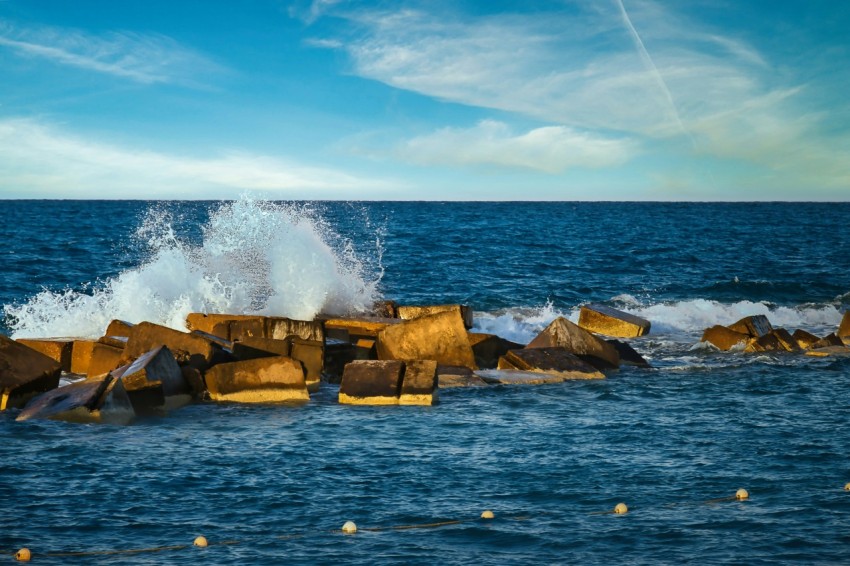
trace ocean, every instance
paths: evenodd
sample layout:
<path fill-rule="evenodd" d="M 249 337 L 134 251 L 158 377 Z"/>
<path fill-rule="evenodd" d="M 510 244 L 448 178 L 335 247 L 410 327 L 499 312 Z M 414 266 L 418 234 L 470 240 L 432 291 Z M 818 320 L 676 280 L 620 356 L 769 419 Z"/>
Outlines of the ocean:
<path fill-rule="evenodd" d="M 474 329 L 526 343 L 558 315 L 577 320 L 579 306 L 596 301 L 651 320 L 651 334 L 629 342 L 653 367 L 624 367 L 602 380 L 444 390 L 434 407 L 344 407 L 336 402 L 338 386 L 325 383 L 306 406 L 197 403 L 162 417 L 141 419 L 126 427 L 43 421 L 15 422 L 16 410 L 0 413 L 0 554 L 12 563 L 15 550 L 27 546 L 38 564 L 327 564 L 604 564 L 706 564 L 847 563 L 850 535 L 850 405 L 841 398 L 850 385 L 850 358 L 770 353 L 719 352 L 698 342 L 704 328 L 764 313 L 775 326 L 823 335 L 835 330 L 850 303 L 850 203 L 270 202 L 245 197 L 233 202 L 55 201 L 0 201 L 0 305 L 4 306 L 0 332 L 13 336 L 99 336 L 111 319 L 148 320 L 180 328 L 188 312 L 256 312 L 300 318 L 357 311 L 382 298 L 405 304 L 464 303 L 474 308 Z M 351 536 L 339 531 L 349 519 L 360 529 Z M 191 545 L 198 534 L 210 540 L 206 549 Z M 627 503 L 628 514 L 611 513 L 619 502 Z M 738 488 L 748 489 L 749 500 L 735 500 Z M 495 519 L 480 519 L 483 510 L 493 510 Z"/>

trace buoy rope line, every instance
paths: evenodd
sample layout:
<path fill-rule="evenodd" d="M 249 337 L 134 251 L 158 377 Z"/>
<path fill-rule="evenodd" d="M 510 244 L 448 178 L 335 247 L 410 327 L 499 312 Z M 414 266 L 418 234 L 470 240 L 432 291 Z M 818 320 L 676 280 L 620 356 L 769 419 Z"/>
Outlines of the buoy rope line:
<path fill-rule="evenodd" d="M 276 540 L 290 540 L 304 537 L 314 534 L 343 534 L 350 535 L 360 532 L 374 533 L 423 529 L 432 529 L 475 522 L 487 522 L 496 518 L 492 510 L 484 510 L 479 517 L 417 524 L 396 525 L 379 527 L 358 528 L 352 521 L 348 521 L 339 529 L 313 531 L 276 536 Z M 48 557 L 75 557 L 141 554 L 183 550 L 193 546 L 198 547 L 238 545 L 246 541 L 230 540 L 210 542 L 203 536 L 198 536 L 192 544 L 184 544 L 132 549 L 50 552 L 39 552 L 38 555 Z M 717 504 L 736 501 L 741 502 L 750 499 L 747 489 L 739 489 L 733 496 L 704 500 L 702 504 Z M 630 511 L 625 503 L 618 503 L 612 510 L 591 512 L 590 515 L 625 515 Z M 33 554 L 30 549 L 24 548 L 17 551 L 0 553 L 13 556 L 16 560 L 24 562 L 32 560 Z M 500 517 L 504 520 L 523 521 L 531 519 L 532 515 L 523 515 Z M 844 486 L 845 491 L 850 491 L 850 482 Z M 674 503 L 669 505 L 679 505 Z"/>

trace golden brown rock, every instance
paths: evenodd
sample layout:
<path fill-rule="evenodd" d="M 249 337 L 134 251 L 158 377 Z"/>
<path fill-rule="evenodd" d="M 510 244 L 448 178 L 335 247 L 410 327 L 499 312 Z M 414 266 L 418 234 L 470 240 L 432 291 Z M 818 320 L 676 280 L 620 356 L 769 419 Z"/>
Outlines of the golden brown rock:
<path fill-rule="evenodd" d="M 128 338 L 130 331 L 134 325 L 128 322 L 116 319 L 111 321 L 104 334 L 106 336 Z"/>
<path fill-rule="evenodd" d="M 447 312 L 456 312 L 461 316 L 464 326 L 468 329 L 473 327 L 473 310 L 467 305 L 462 305 L 450 304 L 448 305 L 405 306 L 397 306 L 396 311 L 397 317 L 403 320 L 411 320 L 422 317 Z"/>
<path fill-rule="evenodd" d="M 746 334 L 754 338 L 758 338 L 769 333 L 773 328 L 766 316 L 762 315 L 754 315 L 743 318 L 735 323 L 727 327 L 734 331 Z"/>
<path fill-rule="evenodd" d="M 743 346 L 747 344 L 751 338 L 749 334 L 736 331 L 724 326 L 717 325 L 705 330 L 700 341 L 709 343 L 722 351 L 727 351 L 737 346 Z"/>
<path fill-rule="evenodd" d="M 302 339 L 315 341 L 324 342 L 325 338 L 325 329 L 323 321 L 319 320 L 309 321 L 304 321 L 280 317 L 268 317 L 266 321 L 266 337 L 277 339 L 284 339 L 290 336 L 296 336 Z"/>
<path fill-rule="evenodd" d="M 850 347 L 846 346 L 827 346 L 820 348 L 810 350 L 806 352 L 806 356 L 819 357 L 843 357 L 850 356 Z"/>
<path fill-rule="evenodd" d="M 437 369 L 438 379 L 438 388 L 445 388 L 473 387 L 482 386 L 488 385 L 483 379 L 474 373 L 471 369 L 464 366 L 452 366 L 438 365 Z"/>
<path fill-rule="evenodd" d="M 186 317 L 186 326 L 188 330 L 197 330 L 229 340 L 231 340 L 229 323 L 233 321 L 240 321 L 249 320 L 254 321 L 258 320 L 262 321 L 264 319 L 255 315 L 219 314 L 191 313 Z M 260 321 L 260 328 L 264 324 Z"/>
<path fill-rule="evenodd" d="M 73 346 L 73 339 L 59 338 L 29 339 L 21 338 L 16 341 L 51 358 L 60 364 L 62 371 L 70 372 Z"/>
<path fill-rule="evenodd" d="M 210 398 L 216 401 L 229 401 L 247 403 L 291 402 L 301 402 L 310 400 L 301 362 L 285 356 L 262 358 L 218 364 L 205 373 L 205 379 Z"/>
<path fill-rule="evenodd" d="M 33 419 L 47 419 L 86 423 L 104 423 L 126 425 L 134 419 L 135 413 L 121 381 L 107 374 L 96 378 L 79 381 L 43 394 L 31 400 L 15 420 L 22 421 Z"/>
<path fill-rule="evenodd" d="M 345 366 L 339 391 L 339 404 L 394 405 L 398 404 L 404 369 L 404 362 L 395 360 L 367 360 L 351 362 Z"/>
<path fill-rule="evenodd" d="M 124 360 L 129 361 L 161 345 L 167 346 L 179 364 L 189 364 L 203 372 L 209 367 L 214 364 L 228 359 L 221 347 L 212 341 L 198 334 L 183 332 L 149 322 L 142 322 L 132 328 L 125 351 Z"/>
<path fill-rule="evenodd" d="M 553 322 L 528 344 L 527 349 L 551 347 L 564 347 L 571 353 L 601 370 L 618 368 L 620 363 L 618 351 L 611 345 L 563 317 L 558 317 Z"/>
<path fill-rule="evenodd" d="M 101 342 L 96 342 L 93 347 L 89 364 L 86 375 L 90 377 L 102 375 L 122 365 L 122 361 L 124 350 Z"/>
<path fill-rule="evenodd" d="M 844 313 L 844 314 L 837 333 L 838 336 L 845 339 L 850 337 L 850 309 Z"/>
<path fill-rule="evenodd" d="M 651 325 L 648 320 L 604 305 L 590 304 L 581 307 L 580 312 L 578 326 L 592 332 L 608 336 L 626 338 L 639 337 L 649 333 Z"/>
<path fill-rule="evenodd" d="M 169 348 L 165 346 L 159 346 L 143 354 L 133 361 L 110 372 L 112 376 L 121 379 L 136 413 L 141 414 L 161 414 L 191 402 L 191 391 L 182 371 Z"/>
<path fill-rule="evenodd" d="M 389 326 L 399 324 L 401 320 L 393 318 L 329 318 L 324 320 L 324 327 L 328 337 L 353 342 L 360 338 L 375 338 L 381 330 Z"/>
<path fill-rule="evenodd" d="M 593 366 L 571 353 L 564 347 L 542 347 L 511 350 L 499 360 L 498 369 L 509 370 L 516 370 L 547 373 L 570 379 L 601 379 L 606 377 Z M 477 373 L 487 381 L 482 372 Z"/>
<path fill-rule="evenodd" d="M 286 339 L 290 344 L 290 357 L 302 363 L 304 369 L 306 385 L 309 392 L 313 393 L 319 390 L 321 378 L 324 367 L 324 345 L 323 341 L 305 339 L 295 336 L 290 336 Z"/>
<path fill-rule="evenodd" d="M 785 329 L 780 328 L 772 330 L 768 333 L 758 338 L 751 339 L 744 352 L 760 352 L 779 351 L 792 352 L 801 350 L 796 340 Z"/>
<path fill-rule="evenodd" d="M 643 368 L 647 368 L 651 367 L 650 363 L 629 344 L 620 340 L 610 339 L 606 341 L 616 349 L 620 358 L 620 364 Z"/>
<path fill-rule="evenodd" d="M 808 349 L 820 339 L 819 337 L 811 333 L 801 329 L 796 329 L 792 335 L 798 345 L 802 349 Z"/>
<path fill-rule="evenodd" d="M 561 383 L 574 378 L 563 374 L 555 373 L 509 369 L 496 369 L 492 370 L 481 370 L 475 373 L 481 379 L 488 385 L 541 385 L 555 383 Z"/>
<path fill-rule="evenodd" d="M 88 339 L 81 339 L 79 340 L 74 340 L 72 349 L 71 372 L 76 374 L 87 375 L 94 347 L 97 341 Z"/>
<path fill-rule="evenodd" d="M 0 412 L 7 409 L 21 407 L 35 395 L 58 388 L 61 367 L 59 362 L 37 351 L 11 339 L 4 335 L 0 334 Z"/>
<path fill-rule="evenodd" d="M 399 405 L 433 405 L 437 400 L 437 390 L 438 384 L 437 363 L 432 360 L 417 360 L 405 362 L 403 377 L 400 391 L 399 400 Z"/>
<path fill-rule="evenodd" d="M 837 346 L 844 346 L 843 341 L 834 333 L 832 333 L 820 339 L 816 342 L 810 346 L 810 349 L 820 349 L 828 347 Z"/>
<path fill-rule="evenodd" d="M 451 365 L 461 365 L 476 369 L 473 352 L 459 311 L 448 311 L 425 316 L 388 326 L 378 333 L 377 348 L 378 358 L 382 360 L 435 360 L 438 364 Z"/>
<path fill-rule="evenodd" d="M 505 355 L 509 350 L 523 348 L 522 344 L 515 343 L 493 334 L 479 333 L 468 332 L 468 337 L 474 354 L 476 365 L 482 369 L 489 369 L 496 368 L 500 357 Z"/>

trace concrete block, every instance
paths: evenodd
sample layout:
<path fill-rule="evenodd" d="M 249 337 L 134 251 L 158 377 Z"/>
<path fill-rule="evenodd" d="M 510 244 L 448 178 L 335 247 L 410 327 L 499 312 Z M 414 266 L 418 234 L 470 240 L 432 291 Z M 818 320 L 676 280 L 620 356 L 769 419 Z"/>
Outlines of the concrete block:
<path fill-rule="evenodd" d="M 371 361 L 354 361 L 345 366 L 339 391 L 339 404 L 398 405 L 404 369 L 404 362 L 395 360 L 375 360 Z"/>
<path fill-rule="evenodd" d="M 31 400 L 15 420 L 22 421 L 33 419 L 48 419 L 84 423 L 103 423 L 125 425 L 135 419 L 135 413 L 121 381 L 107 374 L 99 377 L 75 382 L 71 384 L 45 393 Z"/>
<path fill-rule="evenodd" d="M 223 338 L 227 340 L 232 340 L 230 333 L 230 323 L 234 321 L 251 321 L 255 326 L 257 320 L 261 321 L 258 326 L 262 329 L 264 326 L 264 318 L 257 315 L 223 314 L 190 313 L 186 319 L 186 326 L 189 331 L 197 330 Z"/>
<path fill-rule="evenodd" d="M 618 368 L 620 363 L 619 356 L 616 349 L 611 345 L 563 317 L 558 317 L 553 322 L 528 344 L 527 349 L 558 347 L 564 347 L 568 352 L 577 356 L 586 362 L 601 370 Z"/>
<path fill-rule="evenodd" d="M 820 337 L 801 329 L 796 329 L 792 335 L 792 336 L 797 343 L 800 348 L 805 350 L 811 348 L 811 346 L 820 340 Z"/>
<path fill-rule="evenodd" d="M 850 338 L 850 309 L 844 313 L 844 314 L 838 330 L 836 334 L 842 338 Z"/>
<path fill-rule="evenodd" d="M 629 344 L 619 340 L 613 339 L 605 340 L 617 350 L 620 360 L 620 366 L 627 365 L 636 367 L 647 368 L 651 367 L 650 363 Z"/>
<path fill-rule="evenodd" d="M 405 306 L 396 306 L 396 315 L 399 319 L 406 320 L 411 320 L 422 317 L 447 312 L 456 312 L 461 316 L 465 328 L 469 329 L 473 327 L 473 309 L 467 305 L 448 304 L 448 305 Z"/>
<path fill-rule="evenodd" d="M 115 319 L 111 321 L 104 333 L 105 336 L 120 337 L 127 338 L 134 324 L 124 321 Z"/>
<path fill-rule="evenodd" d="M 579 317 L 578 326 L 592 332 L 613 337 L 626 338 L 639 337 L 649 333 L 651 324 L 648 320 L 604 305 L 590 304 L 581 307 Z"/>
<path fill-rule="evenodd" d="M 0 411 L 23 406 L 35 395 L 57 388 L 61 372 L 61 366 L 59 362 L 27 346 L 0 334 Z"/>
<path fill-rule="evenodd" d="M 498 369 L 508 369 L 537 372 L 549 373 L 572 379 L 601 379 L 606 376 L 590 364 L 572 353 L 565 347 L 543 347 L 511 350 L 499 360 Z"/>
<path fill-rule="evenodd" d="M 758 338 L 769 333 L 773 328 L 766 316 L 762 315 L 756 315 L 743 318 L 735 323 L 727 327 L 734 331 L 746 334 L 754 338 Z"/>
<path fill-rule="evenodd" d="M 162 345 L 167 346 L 178 363 L 182 365 L 190 365 L 197 368 L 202 372 L 212 365 L 229 359 L 222 348 L 211 340 L 197 334 L 183 332 L 149 322 L 142 322 L 132 328 L 125 351 L 125 362 L 134 359 Z"/>
<path fill-rule="evenodd" d="M 434 405 L 437 401 L 437 392 L 438 384 L 437 363 L 432 360 L 417 360 L 405 362 L 403 377 L 398 401 L 399 405 Z"/>
<path fill-rule="evenodd" d="M 299 402 L 309 401 L 309 395 L 306 384 L 303 366 L 300 362 L 284 355 L 218 364 L 207 371 L 204 377 L 210 398 L 215 401 L 228 401 L 245 403 Z"/>
<path fill-rule="evenodd" d="M 123 365 L 123 358 L 124 350 L 101 342 L 96 342 L 93 347 L 89 364 L 86 375 L 90 377 L 101 375 L 106 373 Z"/>
<path fill-rule="evenodd" d="M 739 332 L 731 329 L 725 326 L 717 325 L 705 330 L 700 341 L 709 343 L 722 351 L 727 351 L 739 345 L 745 345 L 750 341 L 751 337 L 748 333 Z"/>
<path fill-rule="evenodd" d="M 87 376 L 94 346 L 98 341 L 87 339 L 81 339 L 79 340 L 74 340 L 72 348 L 71 372 Z"/>
<path fill-rule="evenodd" d="M 325 329 L 323 320 L 305 321 L 291 319 L 283 317 L 268 317 L 266 320 L 266 331 L 265 336 L 269 338 L 280 339 L 284 339 L 290 336 L 296 336 L 304 340 L 325 341 Z"/>
<path fill-rule="evenodd" d="M 70 372 L 73 346 L 73 339 L 65 338 L 55 338 L 31 339 L 21 338 L 16 341 L 47 356 L 60 364 L 62 371 Z"/>
<path fill-rule="evenodd" d="M 438 387 L 446 389 L 452 388 L 487 386 L 487 383 L 471 369 L 464 366 L 454 366 L 438 365 L 437 371 L 438 377 Z"/>
<path fill-rule="evenodd" d="M 844 346 L 845 344 L 837 334 L 832 333 L 820 339 L 816 342 L 810 346 L 810 349 L 820 349 L 828 347 L 837 346 Z"/>
<path fill-rule="evenodd" d="M 189 385 L 186 381 L 182 370 L 167 346 L 158 346 L 141 355 L 133 361 L 110 372 L 112 376 L 121 379 L 136 413 L 141 414 L 162 414 L 189 403 L 192 397 Z"/>
<path fill-rule="evenodd" d="M 440 313 L 424 316 L 386 327 L 378 333 L 377 348 L 378 358 L 382 360 L 433 360 L 442 365 L 462 365 L 473 369 L 477 368 L 468 336 L 459 312 L 455 311 L 446 311 Z"/>
<path fill-rule="evenodd" d="M 523 348 L 525 345 L 512 342 L 493 334 L 477 333 L 468 332 L 468 336 L 473 352 L 476 364 L 480 369 L 493 369 L 497 367 L 499 358 L 504 355 L 510 350 Z"/>

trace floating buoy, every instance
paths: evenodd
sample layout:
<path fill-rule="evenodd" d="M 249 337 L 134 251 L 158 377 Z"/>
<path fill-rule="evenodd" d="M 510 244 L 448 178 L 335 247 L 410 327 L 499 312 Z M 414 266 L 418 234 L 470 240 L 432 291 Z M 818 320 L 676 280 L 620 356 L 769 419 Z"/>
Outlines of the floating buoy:
<path fill-rule="evenodd" d="M 844 487 L 845 491 L 850 491 L 850 483 L 846 483 Z"/>
<path fill-rule="evenodd" d="M 735 498 L 740 501 L 746 500 L 749 498 L 749 494 L 747 490 L 743 488 L 741 488 L 737 490 L 735 494 Z"/>
<path fill-rule="evenodd" d="M 207 547 L 208 543 L 207 539 L 203 536 L 199 536 L 194 539 L 193 545 L 199 547 Z"/>
<path fill-rule="evenodd" d="M 480 517 L 483 519 L 494 519 L 495 516 L 492 510 L 486 510 L 482 512 Z"/>
<path fill-rule="evenodd" d="M 31 551 L 27 548 L 22 548 L 15 554 L 15 558 L 17 561 L 26 562 L 31 560 Z"/>
<path fill-rule="evenodd" d="M 619 503 L 615 506 L 614 510 L 614 514 L 625 514 L 628 512 L 628 508 L 626 504 L 624 503 Z"/>
<path fill-rule="evenodd" d="M 355 523 L 351 521 L 346 521 L 342 527 L 342 531 L 343 533 L 352 534 L 357 532 L 357 527 Z"/>

